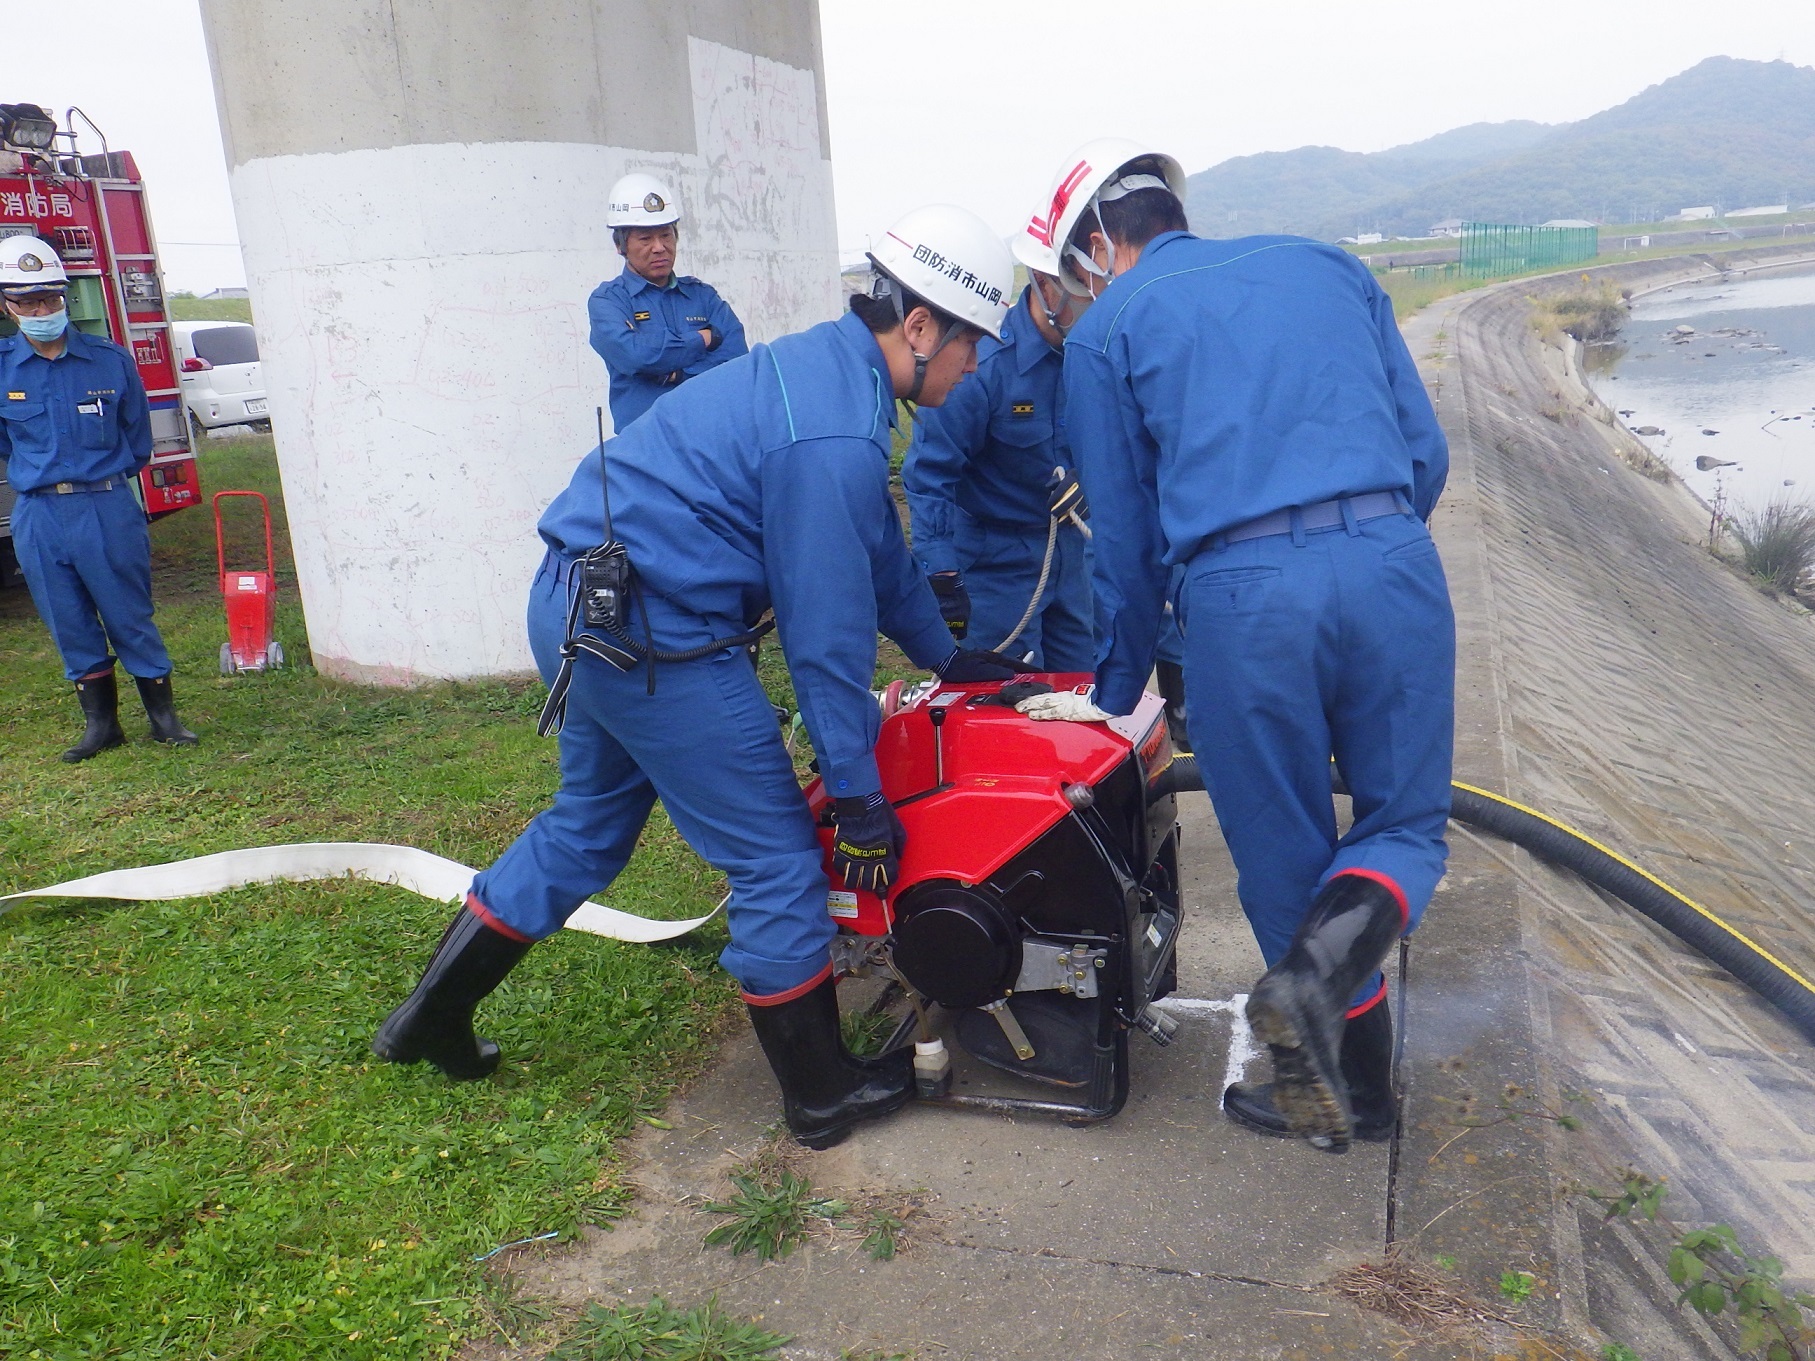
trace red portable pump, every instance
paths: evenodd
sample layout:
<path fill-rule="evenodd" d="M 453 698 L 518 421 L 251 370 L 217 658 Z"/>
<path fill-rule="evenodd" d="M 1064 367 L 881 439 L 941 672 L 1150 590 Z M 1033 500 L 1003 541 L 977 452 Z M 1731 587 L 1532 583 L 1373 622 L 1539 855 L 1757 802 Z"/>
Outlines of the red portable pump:
<path fill-rule="evenodd" d="M 1150 1005 L 1174 987 L 1176 942 L 1181 920 L 1175 797 L 1165 775 L 1173 756 L 1160 697 L 1147 694 L 1132 715 L 1106 723 L 1034 722 L 1014 710 L 1013 702 L 1041 689 L 1086 689 L 1089 675 L 1050 674 L 991 684 L 926 686 L 904 697 L 897 686 L 881 697 L 885 715 L 876 749 L 884 789 L 907 831 L 900 876 L 886 899 L 847 890 L 830 869 L 832 803 L 817 780 L 806 790 L 827 856 L 829 910 L 840 928 L 833 961 L 846 974 L 888 973 L 908 991 L 916 1007 L 893 1041 L 903 1043 L 916 1025 L 930 1042 L 936 1019 L 948 1022 L 972 1056 L 1024 1078 L 1077 1092 L 1074 1101 L 921 1093 L 937 1102 L 1096 1120 L 1114 1115 L 1127 1099 L 1127 1031 L 1137 1027 L 1166 1044 L 1176 1023 Z"/>
<path fill-rule="evenodd" d="M 66 302 L 72 326 L 86 333 L 112 340 L 132 353 L 149 402 L 153 444 L 151 461 L 139 476 L 141 499 L 151 519 L 200 504 L 199 481 L 183 406 L 169 316 L 144 182 L 130 152 L 114 151 L 79 109 L 70 108 L 61 127 L 49 111 L 32 104 L 0 104 L 0 237 L 21 233 L 36 235 L 56 248 L 69 277 Z M 0 466 L 0 585 L 11 577 L 10 511 L 13 498 Z M 79 117 L 102 148 L 98 154 L 79 154 L 74 126 Z M 12 327 L 0 319 L 0 332 L 10 333 Z"/>
<path fill-rule="evenodd" d="M 212 502 L 217 550 L 217 569 L 228 625 L 229 640 L 221 645 L 219 666 L 222 675 L 279 668 L 285 663 L 282 646 L 274 637 L 276 609 L 276 580 L 271 520 L 268 502 L 262 493 L 243 490 L 226 490 L 215 493 Z M 256 498 L 263 512 L 265 563 L 264 569 L 227 569 L 221 501 L 234 497 Z"/>

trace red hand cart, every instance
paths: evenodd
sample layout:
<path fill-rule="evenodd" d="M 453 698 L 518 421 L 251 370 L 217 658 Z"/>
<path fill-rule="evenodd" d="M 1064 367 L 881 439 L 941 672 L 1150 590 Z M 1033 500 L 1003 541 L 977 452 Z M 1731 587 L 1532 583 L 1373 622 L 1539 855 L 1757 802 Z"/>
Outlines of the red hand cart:
<path fill-rule="evenodd" d="M 222 675 L 279 668 L 284 664 L 284 650 L 275 637 L 275 567 L 270 512 L 266 496 L 255 491 L 228 490 L 215 493 L 212 499 L 220 586 L 227 618 L 229 640 L 221 646 L 219 664 Z M 263 570 L 227 569 L 220 502 L 229 497 L 257 498 L 263 512 L 265 563 Z"/>

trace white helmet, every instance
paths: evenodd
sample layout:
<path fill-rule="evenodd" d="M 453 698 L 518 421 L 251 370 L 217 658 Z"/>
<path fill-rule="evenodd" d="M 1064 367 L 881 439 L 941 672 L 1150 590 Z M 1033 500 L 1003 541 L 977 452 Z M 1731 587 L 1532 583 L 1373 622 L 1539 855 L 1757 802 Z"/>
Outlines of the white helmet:
<path fill-rule="evenodd" d="M 1014 262 L 1000 237 L 979 217 L 965 208 L 940 204 L 915 209 L 896 221 L 868 257 L 880 275 L 902 285 L 954 320 L 996 336 L 1007 318 L 1014 291 Z M 883 290 L 873 287 L 871 296 L 883 296 Z M 893 294 L 899 312 L 902 300 Z"/>
<path fill-rule="evenodd" d="M 646 173 L 637 172 L 621 177 L 609 190 L 605 224 L 612 228 L 653 227 L 679 222 L 681 216 L 678 201 L 663 182 Z"/>
<path fill-rule="evenodd" d="M 1078 220 L 1099 201 L 1110 201 L 1141 188 L 1166 188 L 1183 202 L 1186 192 L 1185 175 L 1177 159 L 1155 151 L 1146 144 L 1127 138 L 1099 138 L 1085 144 L 1064 161 L 1048 192 L 1030 216 L 1027 226 L 1013 238 L 1013 254 L 1028 269 L 1057 277 L 1070 292 L 1083 297 L 1089 291 L 1060 266 L 1063 258 L 1072 258 L 1088 273 L 1102 275 L 1102 271 L 1083 253 L 1068 243 Z M 1138 158 L 1156 162 L 1162 176 L 1143 174 L 1121 177 L 1120 170 Z"/>
<path fill-rule="evenodd" d="M 36 291 L 63 291 L 67 283 L 67 274 L 57 253 L 49 244 L 32 235 L 14 235 L 0 240 L 0 290 L 15 296 Z"/>

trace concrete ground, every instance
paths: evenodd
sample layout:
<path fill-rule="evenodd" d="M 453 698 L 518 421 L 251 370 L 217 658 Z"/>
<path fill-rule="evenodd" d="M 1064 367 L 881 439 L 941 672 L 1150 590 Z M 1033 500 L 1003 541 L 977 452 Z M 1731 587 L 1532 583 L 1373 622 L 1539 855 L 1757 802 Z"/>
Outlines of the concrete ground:
<path fill-rule="evenodd" d="M 1218 1093 L 1249 1051 L 1238 1003 L 1259 970 L 1217 830 L 1201 795 L 1181 798 L 1188 908 L 1174 1046 L 1134 1039 L 1133 1095 L 1123 1115 L 1094 1128 L 917 1107 L 795 1164 L 825 1194 L 882 1194 L 916 1206 L 902 1254 L 877 1263 L 850 1238 L 817 1238 L 782 1263 L 703 1248 L 701 1201 L 726 1194 L 725 1173 L 760 1150 L 778 1113 L 771 1078 L 747 1032 L 632 1150 L 642 1197 L 626 1221 L 567 1250 L 521 1257 L 511 1266 L 529 1293 L 560 1300 L 719 1302 L 792 1338 L 786 1357 L 1040 1358 L 1577 1357 L 1621 1341 L 1646 1359 L 1732 1356 L 1718 1336 L 1678 1312 L 1659 1264 L 1669 1245 L 1657 1229 L 1604 1228 L 1576 1188 L 1617 1184 L 1622 1165 L 1671 1178 L 1667 1209 L 1685 1224 L 1724 1219 L 1808 1280 L 1815 1267 L 1815 1064 L 1808 1045 L 1753 996 L 1624 907 L 1508 846 L 1457 830 L 1450 875 L 1402 963 L 1404 1119 L 1399 1139 L 1340 1157 L 1238 1131 L 1219 1115 Z M 1454 475 L 1435 522 L 1461 627 L 1457 778 L 1533 803 L 1633 856 L 1808 969 L 1815 952 L 1808 900 L 1815 860 L 1815 625 L 1758 594 L 1695 546 L 1702 514 L 1680 485 L 1649 482 L 1612 454 L 1618 442 L 1525 320 L 1528 283 L 1446 300 L 1405 328 L 1453 443 Z M 1389 1248 L 1505 1317 L 1441 1333 L 1414 1331 L 1322 1288 L 1341 1268 L 1383 1260 Z M 1531 1272 L 1532 1295 L 1516 1304 L 1495 1293 L 1503 1272 Z M 1564 1131 L 1545 1112 L 1580 1115 L 1584 1129 Z"/>

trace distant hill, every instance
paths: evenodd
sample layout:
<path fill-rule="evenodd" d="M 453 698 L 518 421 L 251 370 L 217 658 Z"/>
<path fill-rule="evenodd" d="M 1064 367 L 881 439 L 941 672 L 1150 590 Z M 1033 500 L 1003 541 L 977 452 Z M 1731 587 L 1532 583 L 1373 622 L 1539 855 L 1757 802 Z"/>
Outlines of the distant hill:
<path fill-rule="evenodd" d="M 1469 125 L 1413 144 L 1364 155 L 1320 146 L 1232 159 L 1188 178 L 1188 210 L 1197 229 L 1212 236 L 1286 230 L 1329 239 L 1362 231 L 1415 235 L 1446 218 L 1532 223 L 1571 216 L 1611 222 L 1656 220 L 1689 205 L 1716 204 L 1728 209 L 1765 203 L 1815 201 L 1815 68 L 1715 57 L 1581 122 L 1550 126 L 1528 122 Z"/>
<path fill-rule="evenodd" d="M 1492 159 L 1529 148 L 1554 131 L 1549 125 L 1522 121 L 1471 125 L 1371 155 L 1318 146 L 1234 158 L 1188 178 L 1188 212 L 1194 224 L 1208 234 L 1312 231 L 1330 217 L 1345 218 L 1432 181 L 1465 172 Z M 1346 226 L 1337 236 L 1355 230 Z"/>

